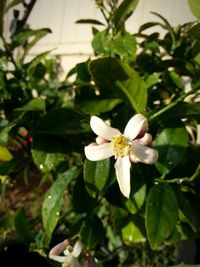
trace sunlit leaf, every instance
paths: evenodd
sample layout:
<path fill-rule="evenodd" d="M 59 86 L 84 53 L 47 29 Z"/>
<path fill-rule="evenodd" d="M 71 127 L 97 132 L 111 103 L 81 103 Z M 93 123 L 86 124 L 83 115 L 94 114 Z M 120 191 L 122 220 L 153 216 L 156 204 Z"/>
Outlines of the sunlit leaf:
<path fill-rule="evenodd" d="M 200 19 L 200 1 L 198 0 L 188 0 L 188 3 L 191 11 L 193 15 L 199 19 Z"/>
<path fill-rule="evenodd" d="M 45 102 L 46 101 L 40 98 L 35 98 L 37 99 L 33 99 L 31 100 L 26 104 L 21 107 L 16 109 L 16 110 L 29 111 L 45 111 L 46 106 Z"/>
<path fill-rule="evenodd" d="M 126 226 L 122 228 L 122 237 L 126 245 L 132 245 L 136 243 L 144 242 L 146 241 L 146 237 L 144 221 L 142 218 L 138 217 L 134 217 Z"/>
<path fill-rule="evenodd" d="M 129 103 L 134 110 L 139 113 L 143 113 L 145 111 L 147 100 L 147 92 L 146 87 L 144 82 L 136 72 L 127 64 L 120 62 L 116 59 L 107 57 L 109 58 L 103 58 L 95 60 L 90 63 L 89 68 L 93 77 L 93 78 L 101 93 L 107 95 L 111 97 L 115 96 L 119 97 L 120 96 Z"/>
<path fill-rule="evenodd" d="M 148 238 L 152 249 L 156 249 L 172 232 L 175 227 L 177 219 L 178 213 L 178 207 L 176 197 L 171 187 L 167 184 L 161 184 L 152 187 L 149 193 L 147 198 L 146 211 L 145 218 L 146 216 L 146 226 Z"/>
<path fill-rule="evenodd" d="M 6 147 L 0 146 L 0 160 L 3 161 L 9 161 L 14 157 L 12 155 Z"/>

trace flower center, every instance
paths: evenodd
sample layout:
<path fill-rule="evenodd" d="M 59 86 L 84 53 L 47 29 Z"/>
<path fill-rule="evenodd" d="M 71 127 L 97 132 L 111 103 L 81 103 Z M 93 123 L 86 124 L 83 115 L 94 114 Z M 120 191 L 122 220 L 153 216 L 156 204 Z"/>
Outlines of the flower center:
<path fill-rule="evenodd" d="M 129 141 L 130 140 L 128 140 L 121 134 L 116 135 L 113 139 L 113 150 L 115 158 L 115 159 L 119 157 L 123 157 L 128 155 L 130 150 L 130 145 L 131 145 Z"/>

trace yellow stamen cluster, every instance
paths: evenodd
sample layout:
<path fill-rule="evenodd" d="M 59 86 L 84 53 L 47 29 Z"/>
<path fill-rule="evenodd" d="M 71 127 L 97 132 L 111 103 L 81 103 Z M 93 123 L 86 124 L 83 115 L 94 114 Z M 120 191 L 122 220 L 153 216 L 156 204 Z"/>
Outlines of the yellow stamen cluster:
<path fill-rule="evenodd" d="M 130 140 L 128 140 L 121 134 L 116 135 L 113 139 L 113 150 L 115 158 L 116 160 L 119 157 L 123 157 L 128 155 L 130 150 L 130 145 L 131 145 L 129 141 Z"/>

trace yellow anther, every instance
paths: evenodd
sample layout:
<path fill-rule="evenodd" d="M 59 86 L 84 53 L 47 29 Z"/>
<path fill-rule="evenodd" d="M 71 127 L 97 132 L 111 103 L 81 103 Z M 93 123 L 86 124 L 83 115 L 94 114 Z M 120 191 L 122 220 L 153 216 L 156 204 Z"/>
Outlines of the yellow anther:
<path fill-rule="evenodd" d="M 129 140 L 128 140 L 121 134 L 119 134 L 113 138 L 113 150 L 115 158 L 127 156 L 130 150 L 130 144 Z"/>

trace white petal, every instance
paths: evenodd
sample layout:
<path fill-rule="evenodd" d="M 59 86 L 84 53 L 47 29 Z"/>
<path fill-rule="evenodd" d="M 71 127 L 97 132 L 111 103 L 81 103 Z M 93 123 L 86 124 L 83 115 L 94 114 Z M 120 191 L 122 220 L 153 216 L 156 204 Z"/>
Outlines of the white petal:
<path fill-rule="evenodd" d="M 147 119 L 144 115 L 140 114 L 136 114 L 129 120 L 126 126 L 123 134 L 127 139 L 132 140 L 138 136 L 141 132 L 143 132 L 147 131 L 148 125 Z"/>
<path fill-rule="evenodd" d="M 74 258 L 72 263 L 71 266 L 72 267 L 81 267 L 81 266 L 77 259 L 75 258 Z"/>
<path fill-rule="evenodd" d="M 49 258 L 61 263 L 63 263 L 67 261 L 69 256 L 64 256 L 52 255 L 53 254 L 49 255 Z"/>
<path fill-rule="evenodd" d="M 137 142 L 143 145 L 147 145 L 147 146 L 151 145 L 152 141 L 152 137 L 150 133 L 145 133 L 145 134 L 142 138 L 138 139 L 136 139 Z"/>
<path fill-rule="evenodd" d="M 79 241 L 77 241 L 74 246 L 74 248 L 72 254 L 74 257 L 78 257 L 81 253 L 83 248 L 83 244 Z"/>
<path fill-rule="evenodd" d="M 106 159 L 112 156 L 113 154 L 112 144 L 110 143 L 105 143 L 101 145 L 86 146 L 85 149 L 84 147 L 86 157 L 90 160 L 92 161 L 96 161 Z"/>
<path fill-rule="evenodd" d="M 138 160 L 139 161 L 148 164 L 153 164 L 157 161 L 158 157 L 158 153 L 157 150 L 154 149 L 140 144 L 133 140 L 130 155 L 131 162 L 132 161 L 136 161 L 133 159 L 137 158 Z"/>
<path fill-rule="evenodd" d="M 120 132 L 118 129 L 113 128 L 107 124 L 102 120 L 98 117 L 96 116 L 92 116 L 90 122 L 91 129 L 92 129 L 95 134 L 106 140 L 110 140 L 111 141 L 113 137 L 121 133 Z"/>
<path fill-rule="evenodd" d="M 128 156 L 124 157 L 122 157 L 118 158 L 115 164 L 115 167 L 117 180 L 119 184 L 120 190 L 125 197 L 129 198 L 131 188 L 130 183 L 130 170 L 131 164 Z"/>

